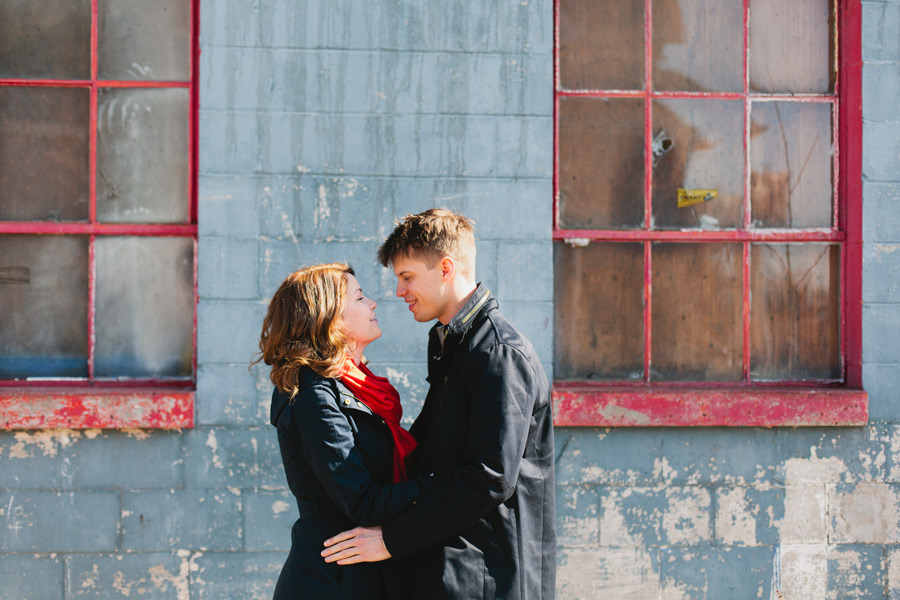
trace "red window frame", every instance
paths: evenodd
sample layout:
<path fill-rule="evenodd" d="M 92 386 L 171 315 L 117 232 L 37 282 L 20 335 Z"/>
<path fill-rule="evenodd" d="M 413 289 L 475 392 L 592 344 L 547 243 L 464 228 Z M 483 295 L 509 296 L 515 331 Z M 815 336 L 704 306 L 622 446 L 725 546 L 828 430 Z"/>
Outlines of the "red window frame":
<path fill-rule="evenodd" d="M 758 94 L 750 92 L 748 66 L 750 0 L 743 1 L 743 89 L 742 93 L 657 92 L 652 89 L 652 0 L 644 0 L 644 89 L 639 91 L 575 91 L 562 89 L 559 68 L 560 0 L 555 0 L 553 235 L 554 244 L 578 238 L 594 241 L 638 241 L 644 244 L 644 381 L 615 383 L 556 381 L 552 389 L 556 426 L 764 426 L 864 425 L 868 417 L 868 398 L 862 387 L 862 101 L 861 0 L 837 1 L 836 18 L 838 53 L 838 71 L 833 94 L 801 99 L 805 102 L 834 102 L 836 116 L 833 127 L 835 143 L 834 218 L 831 228 L 775 230 L 750 229 L 750 183 L 748 171 L 748 141 L 745 135 L 743 227 L 736 229 L 713 231 L 651 230 L 652 188 L 652 100 L 659 98 L 710 98 L 744 101 L 744 131 L 748 126 L 750 99 L 762 97 L 784 101 L 798 100 L 789 94 Z M 658 241 L 699 241 L 741 242 L 743 249 L 743 377 L 740 383 L 650 383 L 651 342 L 651 243 Z M 750 285 L 750 243 L 763 242 L 833 242 L 841 245 L 841 352 L 844 375 L 840 382 L 755 382 L 750 380 Z M 575 96 L 644 99 L 645 227 L 638 231 L 561 229 L 559 225 L 559 98 Z"/>
<path fill-rule="evenodd" d="M 89 216 L 87 222 L 0 222 L 0 234 L 63 235 L 87 235 L 89 239 L 88 314 L 88 377 L 83 380 L 0 380 L 0 429 L 73 428 L 188 428 L 194 425 L 194 393 L 197 369 L 197 206 L 198 139 L 199 0 L 184 0 L 190 2 L 190 81 L 123 81 L 98 79 L 98 46 L 99 0 L 91 0 L 90 59 L 90 80 L 26 79 L 0 79 L 0 86 L 61 87 L 87 88 L 90 94 L 89 145 Z M 144 379 L 124 382 L 96 380 L 94 374 L 95 326 L 95 283 L 96 267 L 94 249 L 96 237 L 106 235 L 173 237 L 192 238 L 194 246 L 192 360 L 191 380 L 166 380 Z M 124 224 L 98 223 L 96 216 L 96 170 L 98 90 L 102 88 L 185 88 L 189 90 L 189 222 L 180 224 Z"/>

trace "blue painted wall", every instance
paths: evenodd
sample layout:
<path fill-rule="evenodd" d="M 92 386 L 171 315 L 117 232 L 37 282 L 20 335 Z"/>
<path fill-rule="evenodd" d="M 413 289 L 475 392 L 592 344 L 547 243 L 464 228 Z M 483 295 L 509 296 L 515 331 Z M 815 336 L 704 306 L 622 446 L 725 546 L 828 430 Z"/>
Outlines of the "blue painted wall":
<path fill-rule="evenodd" d="M 203 0 L 201 22 L 199 370 L 195 429 L 188 431 L 44 431 L 0 434 L 0 598 L 269 598 L 289 544 L 289 530 L 298 510 L 286 488 L 273 429 L 267 425 L 270 388 L 261 369 L 249 370 L 267 300 L 284 276 L 303 264 L 327 260 L 350 260 L 369 294 L 379 300 L 378 314 L 386 335 L 368 353 L 374 369 L 389 376 L 402 391 L 408 419 L 415 415 L 424 396 L 424 345 L 427 326 L 415 324 L 394 294 L 393 276 L 375 263 L 375 250 L 398 216 L 443 204 L 477 220 L 478 275 L 499 297 L 502 308 L 532 339 L 550 371 L 552 359 L 552 2 L 548 0 L 452 1 L 414 0 Z M 870 396 L 871 425 L 859 429 L 558 429 L 560 598 L 700 599 L 784 598 L 900 598 L 900 350 L 895 333 L 900 326 L 900 2 L 863 2 L 864 75 L 864 381 Z"/>

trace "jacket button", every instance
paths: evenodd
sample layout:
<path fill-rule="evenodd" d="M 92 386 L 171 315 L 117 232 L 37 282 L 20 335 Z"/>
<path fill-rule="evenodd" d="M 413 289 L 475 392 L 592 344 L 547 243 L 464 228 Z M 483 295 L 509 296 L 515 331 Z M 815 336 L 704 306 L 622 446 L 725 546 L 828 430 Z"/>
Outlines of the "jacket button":
<path fill-rule="evenodd" d="M 357 404 L 359 407 L 363 407 L 363 403 L 362 403 L 358 401 L 357 400 Z"/>
<path fill-rule="evenodd" d="M 345 399 L 344 402 L 345 405 L 350 405 L 351 403 L 352 402 L 348 399 Z"/>

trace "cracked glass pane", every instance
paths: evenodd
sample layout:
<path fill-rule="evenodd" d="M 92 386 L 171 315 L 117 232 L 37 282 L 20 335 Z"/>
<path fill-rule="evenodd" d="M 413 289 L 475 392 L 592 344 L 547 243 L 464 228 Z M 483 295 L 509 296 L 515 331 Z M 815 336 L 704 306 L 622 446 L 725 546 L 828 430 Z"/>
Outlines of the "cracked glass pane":
<path fill-rule="evenodd" d="M 751 244 L 751 378 L 764 380 L 801 379 L 839 379 L 841 375 L 840 352 L 840 247 L 834 244 Z"/>
<path fill-rule="evenodd" d="M 653 0 L 653 90 L 677 91 L 741 92 L 743 88 L 742 76 L 743 36 L 743 4 L 741 0 Z"/>
<path fill-rule="evenodd" d="M 559 223 L 561 228 L 576 229 L 617 229 L 642 228 L 644 219 L 644 100 L 631 98 L 617 99 L 566 97 L 559 99 Z"/>
<path fill-rule="evenodd" d="M 46 236 L 2 235 L 0 239 L 0 304 L 3 316 L 0 320 L 0 378 L 49 377 L 87 377 L 88 255 L 88 236 Z"/>
<path fill-rule="evenodd" d="M 554 376 L 557 380 L 639 380 L 643 378 L 643 274 L 644 252 L 642 243 L 591 243 L 582 247 L 574 247 L 568 243 L 554 242 L 555 331 Z"/>
<path fill-rule="evenodd" d="M 87 221 L 89 212 L 89 153 L 90 101 L 89 90 L 80 88 L 28 87 L 0 87 L 0 220 L 19 221 Z"/>
<path fill-rule="evenodd" d="M 190 2 L 183 0 L 117 0 L 99 3 L 98 77 L 102 80 L 187 81 L 190 77 Z"/>
<path fill-rule="evenodd" d="M 733 243 L 654 243 L 652 247 L 652 306 L 651 381 L 740 381 L 742 374 L 742 245 Z"/>
<path fill-rule="evenodd" d="M 189 109 L 189 94 L 187 89 L 107 89 L 99 91 L 97 129 L 97 215 L 99 221 L 139 223 L 174 223 L 188 221 L 189 141 L 188 113 Z"/>
<path fill-rule="evenodd" d="M 654 228 L 670 229 L 691 228 L 712 229 L 739 228 L 742 222 L 744 142 L 743 137 L 743 102 L 739 100 L 680 99 L 666 99 L 654 101 L 653 116 L 654 154 L 652 206 Z"/>
<path fill-rule="evenodd" d="M 95 373 L 97 377 L 190 377 L 192 371 L 193 306 L 193 240 L 189 238 L 117 237 L 98 237 L 95 243 L 96 265 L 96 340 Z"/>
<path fill-rule="evenodd" d="M 790 228 L 830 227 L 832 223 L 833 203 L 832 144 L 832 108 L 830 103 L 768 102 L 753 102 L 751 109 L 750 147 L 751 151 L 751 206 L 753 227 Z"/>

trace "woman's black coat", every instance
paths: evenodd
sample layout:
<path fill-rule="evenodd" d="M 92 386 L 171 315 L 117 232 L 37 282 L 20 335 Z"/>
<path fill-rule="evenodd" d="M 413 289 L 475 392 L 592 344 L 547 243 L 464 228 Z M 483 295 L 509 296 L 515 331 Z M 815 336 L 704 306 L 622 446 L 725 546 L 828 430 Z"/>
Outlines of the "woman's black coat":
<path fill-rule="evenodd" d="M 393 438 L 384 421 L 333 379 L 322 378 L 309 368 L 303 368 L 299 375 L 299 393 L 293 398 L 276 388 L 272 396 L 271 421 L 277 428 L 280 449 L 289 486 L 298 503 L 301 518 L 293 525 L 291 550 L 277 583 L 274 598 L 278 600 L 351 598 L 379 599 L 402 594 L 392 579 L 392 561 L 344 566 L 325 562 L 321 555 L 324 540 L 357 525 L 368 526 L 379 525 L 413 503 L 423 489 L 423 478 L 391 485 Z"/>

